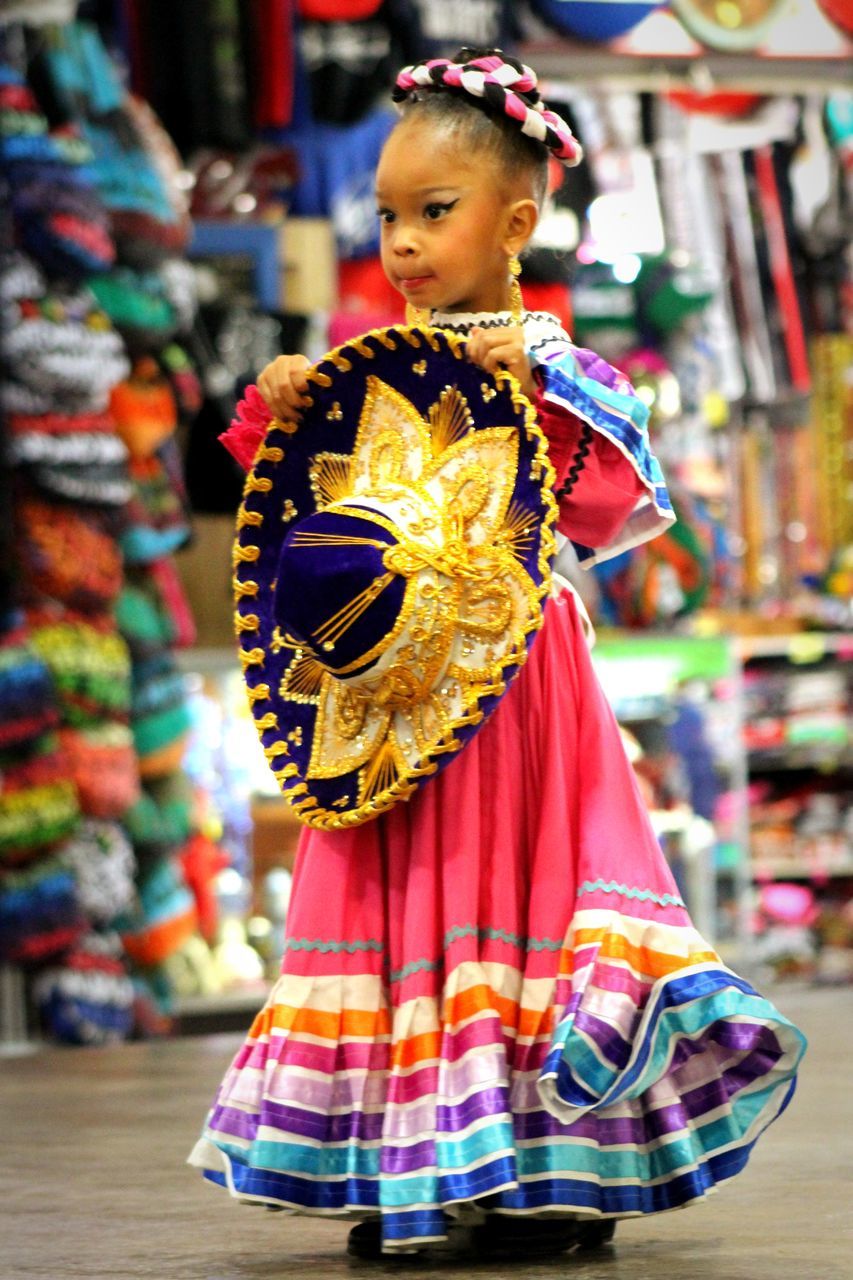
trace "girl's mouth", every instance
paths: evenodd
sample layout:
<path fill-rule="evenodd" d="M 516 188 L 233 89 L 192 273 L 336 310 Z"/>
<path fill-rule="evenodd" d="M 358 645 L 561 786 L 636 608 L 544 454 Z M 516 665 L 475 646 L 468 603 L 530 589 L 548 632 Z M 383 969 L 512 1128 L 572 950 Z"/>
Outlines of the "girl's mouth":
<path fill-rule="evenodd" d="M 403 292 L 414 292 L 430 282 L 434 277 L 429 275 L 420 276 L 400 279 L 400 287 Z"/>

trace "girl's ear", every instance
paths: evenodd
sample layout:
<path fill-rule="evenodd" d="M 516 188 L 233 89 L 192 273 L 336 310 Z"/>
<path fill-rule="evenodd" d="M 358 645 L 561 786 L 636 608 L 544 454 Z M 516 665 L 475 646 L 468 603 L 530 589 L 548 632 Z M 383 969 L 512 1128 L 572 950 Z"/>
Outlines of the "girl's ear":
<path fill-rule="evenodd" d="M 538 222 L 539 210 L 535 200 L 528 198 L 524 198 L 514 201 L 508 208 L 505 226 L 504 248 L 509 257 L 518 255 L 529 241 Z"/>

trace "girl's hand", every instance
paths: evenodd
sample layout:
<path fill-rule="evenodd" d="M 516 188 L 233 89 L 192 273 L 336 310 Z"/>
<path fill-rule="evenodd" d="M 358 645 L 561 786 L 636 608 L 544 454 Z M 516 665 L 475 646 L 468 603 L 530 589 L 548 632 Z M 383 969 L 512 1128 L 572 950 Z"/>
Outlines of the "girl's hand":
<path fill-rule="evenodd" d="M 535 395 L 536 387 L 525 345 L 524 332 L 521 326 L 488 330 L 476 327 L 471 330 L 467 345 L 467 358 L 493 375 L 503 368 L 513 374 L 519 382 L 522 391 L 529 399 Z"/>
<path fill-rule="evenodd" d="M 264 368 L 257 379 L 257 386 L 264 400 L 272 412 L 280 419 L 291 422 L 298 421 L 304 406 L 304 398 L 308 390 L 308 384 L 305 374 L 311 363 L 303 354 L 279 356 Z"/>

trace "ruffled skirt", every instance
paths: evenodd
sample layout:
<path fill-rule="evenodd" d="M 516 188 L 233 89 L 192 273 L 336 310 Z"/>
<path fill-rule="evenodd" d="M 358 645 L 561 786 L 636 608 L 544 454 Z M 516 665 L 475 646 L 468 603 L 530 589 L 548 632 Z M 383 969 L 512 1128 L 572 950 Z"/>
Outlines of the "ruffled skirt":
<path fill-rule="evenodd" d="M 487 725 L 445 771 L 377 821 L 342 832 L 306 831 L 300 841 L 281 974 L 226 1075 L 190 1162 L 241 1200 L 342 1217 L 382 1214 L 384 1249 L 393 1251 L 444 1237 L 448 1215 L 470 1208 L 513 1214 L 638 1215 L 666 1210 L 700 1198 L 742 1169 L 759 1134 L 788 1105 L 805 1042 L 800 1032 L 722 961 L 694 929 L 650 825 L 613 716 L 594 675 L 574 597 L 566 593 L 546 606 L 545 624 L 519 677 Z"/>

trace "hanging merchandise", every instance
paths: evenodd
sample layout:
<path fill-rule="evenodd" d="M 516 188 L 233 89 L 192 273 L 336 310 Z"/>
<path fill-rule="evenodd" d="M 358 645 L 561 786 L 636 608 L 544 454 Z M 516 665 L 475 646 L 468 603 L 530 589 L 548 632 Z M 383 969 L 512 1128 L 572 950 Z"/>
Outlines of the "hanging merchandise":
<path fill-rule="evenodd" d="M 289 47 L 294 7 L 279 0 L 187 0 L 149 0 L 136 4 L 129 53 L 133 91 L 149 101 L 182 154 L 201 146 L 214 146 L 242 150 L 252 142 L 252 117 L 268 119 L 271 124 L 286 123 L 292 104 L 292 55 Z"/>
<path fill-rule="evenodd" d="M 128 645 L 134 666 L 170 647 L 174 642 L 175 637 L 172 623 L 158 598 L 149 574 L 136 575 L 139 581 L 127 577 L 115 606 L 115 616 L 118 628 Z"/>
<path fill-rule="evenodd" d="M 62 953 L 79 940 L 89 927 L 77 899 L 74 873 L 59 855 L 51 855 L 30 866 L 15 870 L 0 870 L 0 963 L 26 965 L 44 962 Z"/>
<path fill-rule="evenodd" d="M 770 335 L 761 284 L 752 215 L 742 154 L 733 150 L 723 152 L 712 161 L 717 197 L 724 212 L 726 250 L 731 272 L 732 297 L 736 314 L 750 399 L 758 403 L 772 403 L 777 397 L 777 383 Z"/>
<path fill-rule="evenodd" d="M 532 8 L 546 22 L 560 32 L 589 41 L 609 41 L 628 32 L 652 13 L 666 4 L 668 0 L 532 0 Z"/>
<path fill-rule="evenodd" d="M 635 278 L 634 289 L 640 327 L 655 334 L 658 339 L 664 338 L 684 323 L 686 318 L 704 309 L 712 299 L 716 282 L 714 276 L 696 259 L 684 259 L 683 255 L 669 253 L 661 255 L 641 255 L 639 269 Z"/>
<path fill-rule="evenodd" d="M 57 858 L 73 872 L 76 900 L 88 921 L 96 928 L 112 928 L 117 919 L 131 910 L 135 901 L 135 877 L 136 863 L 130 843 L 122 827 L 116 822 L 85 819 L 67 842 L 61 846 Z"/>
<path fill-rule="evenodd" d="M 119 720 L 106 720 L 98 725 L 75 728 L 65 727 L 59 730 L 58 738 L 61 749 L 65 754 L 76 789 L 81 812 L 90 818 L 120 820 L 140 796 L 140 771 L 130 727 Z"/>
<path fill-rule="evenodd" d="M 672 259 L 696 263 L 711 293 L 702 312 L 702 364 L 713 369 L 706 381 L 706 404 L 712 395 L 716 397 L 715 424 L 719 425 L 728 418 L 727 404 L 739 401 L 746 390 L 738 333 L 733 312 L 726 269 L 723 221 L 712 183 L 708 158 L 697 154 L 685 144 L 684 119 L 662 102 L 659 109 L 660 136 L 656 150 L 667 245 Z"/>
<path fill-rule="evenodd" d="M 0 746 L 2 746 L 3 716 L 3 687 L 4 677 L 3 654 L 4 633 L 13 625 L 12 611 L 14 584 L 17 573 L 17 568 L 14 550 L 14 535 L 12 515 L 12 473 L 8 461 L 8 432 L 6 416 L 0 402 Z M 0 368 L 2 368 L 2 353 L 0 353 Z"/>
<path fill-rule="evenodd" d="M 186 648 L 195 644 L 198 638 L 189 600 L 173 558 L 165 557 L 149 563 L 145 568 L 142 575 L 147 581 L 160 609 L 168 620 L 171 633 L 170 647 L 174 649 Z"/>
<path fill-rule="evenodd" d="M 115 433 L 114 423 L 109 414 L 84 412 L 76 415 L 52 414 L 9 414 L 10 440 L 8 456 L 20 475 L 32 486 L 48 497 L 86 504 L 104 510 L 123 506 L 131 495 L 127 467 L 128 450 Z"/>
<path fill-rule="evenodd" d="M 133 94 L 127 94 L 123 100 L 123 109 L 134 130 L 141 152 L 159 177 L 170 211 L 170 219 L 152 219 L 148 213 L 130 208 L 112 210 L 112 219 L 125 261 L 138 267 L 154 267 L 186 251 L 191 235 L 188 202 L 182 179 L 183 164 L 174 144 L 148 103 Z"/>
<path fill-rule="evenodd" d="M 764 42 L 773 26 L 787 5 L 789 0 L 672 0 L 672 8 L 689 33 L 710 48 L 730 52 L 741 52 L 755 49 Z"/>
<path fill-rule="evenodd" d="M 811 411 L 811 432 L 815 450 L 814 464 L 816 468 L 819 497 L 819 529 L 826 551 L 836 560 L 829 581 L 837 580 L 839 587 L 843 582 L 842 567 L 850 560 L 853 542 L 853 411 L 853 336 L 839 333 L 818 335 L 813 339 L 811 351 L 815 385 Z"/>
<path fill-rule="evenodd" d="M 40 972 L 34 983 L 33 994 L 47 1034 L 60 1042 L 83 1045 L 99 1045 L 127 1039 L 133 1027 L 134 988 L 123 962 L 121 941 L 116 934 L 89 932 L 54 965 Z"/>
<path fill-rule="evenodd" d="M 585 143 L 584 152 L 596 193 L 586 209 L 586 225 L 577 257 L 581 263 L 603 262 L 612 265 L 617 279 L 623 277 L 629 284 L 635 277 L 630 268 L 636 267 L 636 255 L 659 255 L 666 249 L 660 199 L 652 154 L 646 145 L 642 103 L 639 94 L 627 92 L 604 94 L 596 92 L 578 94 L 573 101 L 575 115 Z"/>
<path fill-rule="evenodd" d="M 97 191 L 107 210 L 120 259 L 128 265 L 143 270 L 185 249 L 189 233 L 186 211 L 169 176 L 176 170 L 176 163 L 164 157 L 167 149 L 148 111 L 132 104 L 93 24 L 77 22 L 51 32 L 51 38 L 32 60 L 32 74 L 40 77 L 53 96 L 55 109 L 63 119 L 76 124 L 92 152 L 91 172 Z"/>
<path fill-rule="evenodd" d="M 632 551 L 593 567 L 601 595 L 600 606 L 603 619 L 608 625 L 631 628 L 667 627 L 676 620 L 693 614 L 707 599 L 711 581 L 711 557 L 688 495 L 682 491 L 674 502 L 677 522 L 647 546 Z"/>
<path fill-rule="evenodd" d="M 90 148 L 73 125 L 52 131 L 23 75 L 8 60 L 8 42 L 0 41 L 0 174 L 8 184 L 13 222 L 18 244 L 51 273 L 73 281 L 109 268 L 115 259 L 115 248 L 110 234 L 107 215 L 93 185 L 89 165 L 92 157 Z"/>
<path fill-rule="evenodd" d="M 67 615 L 57 620 L 35 614 L 31 618 L 31 644 L 51 670 L 64 722 L 73 726 L 91 725 L 106 719 L 127 717 L 130 709 L 130 662 L 127 647 L 109 619 L 86 621 Z"/>
<path fill-rule="evenodd" d="M 111 386 L 127 373 L 128 365 L 121 340 L 87 288 L 64 292 L 50 290 L 38 269 L 19 254 L 5 257 L 1 265 L 4 306 L 0 322 L 6 378 L 2 387 L 3 402 L 10 413 L 34 414 L 99 412 L 105 410 Z"/>
<path fill-rule="evenodd" d="M 12 617 L 10 626 L 0 636 L 0 752 L 24 750 L 28 744 L 58 724 L 59 716 L 52 676 L 47 665 L 30 644 L 26 628 L 21 623 L 20 618 Z"/>
<path fill-rule="evenodd" d="M 170 440 L 156 453 L 147 458 L 131 461 L 130 472 L 133 488 L 133 494 L 125 512 L 125 525 L 118 539 L 127 565 L 146 564 L 172 554 L 188 542 L 191 532 L 184 495 L 176 489 L 163 455 L 169 453 L 174 455 L 175 443 Z"/>
<path fill-rule="evenodd" d="M 709 114 L 717 116 L 740 117 L 750 114 L 764 102 L 763 95 L 753 93 L 724 90 L 705 92 L 689 89 L 674 89 L 666 91 L 665 98 L 680 109 L 689 113 Z"/>
<path fill-rule="evenodd" d="M 184 774 L 176 773 L 162 779 L 152 780 L 143 790 L 140 799 L 125 816 L 123 824 L 132 842 L 138 861 L 148 864 L 169 856 L 185 844 L 191 833 L 192 794 L 190 785 Z"/>
<path fill-rule="evenodd" d="M 80 504 L 59 504 L 21 495 L 16 503 L 15 514 L 19 535 L 19 551 L 23 573 L 20 594 L 22 602 L 39 604 L 43 598 L 52 599 L 70 610 L 85 614 L 103 612 L 111 608 L 121 588 L 123 575 L 120 551 L 110 529 L 97 509 L 86 509 Z"/>
<path fill-rule="evenodd" d="M 520 37 L 517 13 L 518 6 L 511 0 L 466 0 L 465 4 L 454 0 L 413 0 L 421 35 L 419 60 L 432 57 L 449 56 L 456 50 L 467 47 L 510 49 Z"/>
<path fill-rule="evenodd" d="M 849 35 L 853 36 L 853 7 L 848 0 L 818 0 L 818 3 L 823 11 L 837 27 Z"/>
<path fill-rule="evenodd" d="M 335 21 L 348 22 L 357 22 L 373 16 L 380 7 L 382 0 L 298 0 L 298 10 L 302 18 L 307 21 L 331 22 Z"/>
<path fill-rule="evenodd" d="M 156 361 L 149 355 L 134 361 L 129 378 L 118 384 L 112 390 L 110 404 L 117 432 L 127 447 L 133 460 L 138 461 L 150 458 L 175 431 L 178 424 L 178 412 L 174 394 L 168 380 L 162 373 Z"/>
<path fill-rule="evenodd" d="M 122 335 L 131 353 L 146 352 L 163 346 L 172 338 L 178 326 L 178 317 L 161 275 L 154 271 L 138 272 L 127 266 L 122 266 L 101 277 L 91 281 L 91 289 L 104 311 Z"/>
<path fill-rule="evenodd" d="M 183 946 L 196 930 L 197 916 L 194 898 L 188 889 L 176 859 L 169 858 L 159 860 L 150 867 L 142 863 L 138 880 L 138 906 L 127 921 L 121 921 L 121 934 L 125 949 L 134 962 L 146 969 L 158 966 Z"/>
<path fill-rule="evenodd" d="M 141 775 L 146 781 L 171 774 L 181 766 L 191 723 L 185 675 L 178 671 L 170 653 L 165 651 L 133 666 L 133 697 L 131 711 L 131 727 Z"/>
<path fill-rule="evenodd" d="M 299 28 L 299 50 L 309 85 L 312 118 L 318 122 L 340 125 L 349 125 L 360 120 L 386 94 L 396 65 L 417 62 L 421 48 L 417 9 L 412 0 L 381 0 L 370 14 L 360 19 L 304 20 Z M 349 6 L 344 2 L 340 7 L 346 13 Z"/>
<path fill-rule="evenodd" d="M 216 939 L 219 922 L 219 903 L 216 890 L 216 878 L 220 872 L 230 866 L 231 860 L 228 854 L 213 840 L 200 832 L 195 832 L 180 851 L 179 860 L 186 882 L 194 897 L 197 911 L 199 930 L 203 938 L 211 945 Z"/>
<path fill-rule="evenodd" d="M 798 392 L 807 393 L 812 386 L 798 295 L 793 275 L 785 225 L 776 177 L 773 148 L 761 147 L 754 152 L 755 173 L 758 201 L 763 217 L 770 261 L 770 268 L 787 360 L 787 384 Z"/>
<path fill-rule="evenodd" d="M 36 740 L 25 756 L 16 755 L 15 760 L 4 766 L 0 788 L 0 865 L 20 866 L 37 860 L 70 835 L 78 823 L 80 815 L 75 788 L 67 767 L 57 749 L 55 740 L 48 735 Z"/>
<path fill-rule="evenodd" d="M 249 79 L 252 96 L 252 111 L 254 124 L 257 129 L 280 129 L 290 123 L 293 110 L 294 89 L 293 80 L 295 6 L 292 0 L 255 0 L 250 9 L 252 19 L 250 57 L 253 72 Z"/>

